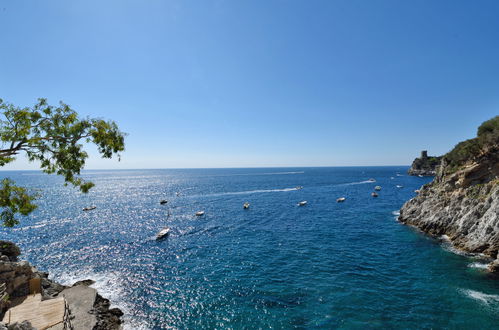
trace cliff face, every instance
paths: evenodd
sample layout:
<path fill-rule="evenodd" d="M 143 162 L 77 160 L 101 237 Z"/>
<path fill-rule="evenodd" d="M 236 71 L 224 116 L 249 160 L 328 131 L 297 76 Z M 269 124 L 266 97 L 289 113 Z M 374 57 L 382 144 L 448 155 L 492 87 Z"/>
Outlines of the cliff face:
<path fill-rule="evenodd" d="M 499 137 L 499 127 L 494 134 L 488 135 L 482 139 L 477 138 L 460 143 L 456 148 L 443 157 L 442 163 L 434 180 L 421 188 L 418 196 L 406 202 L 400 211 L 399 222 L 414 226 L 429 234 L 437 236 L 447 235 L 454 246 L 465 251 L 476 253 L 482 253 L 496 259 L 488 268 L 492 271 L 499 271 L 499 261 L 498 257 L 499 245 Z M 495 117 L 497 123 L 499 124 L 499 117 Z"/>
<path fill-rule="evenodd" d="M 431 156 L 427 156 L 427 152 L 422 150 L 421 157 L 415 159 L 412 164 L 410 169 L 408 170 L 408 174 L 411 175 L 433 176 L 437 174 L 436 173 L 437 168 L 440 164 L 442 157 Z"/>

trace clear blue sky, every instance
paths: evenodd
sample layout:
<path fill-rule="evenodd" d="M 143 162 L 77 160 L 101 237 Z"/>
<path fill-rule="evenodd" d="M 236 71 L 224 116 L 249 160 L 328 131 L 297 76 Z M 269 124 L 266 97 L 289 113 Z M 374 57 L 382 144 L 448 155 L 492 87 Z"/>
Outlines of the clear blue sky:
<path fill-rule="evenodd" d="M 421 149 L 428 149 L 431 154 L 443 154 L 463 139 L 474 137 L 478 124 L 499 113 L 499 1 L 385 1 L 379 0 L 249 1 L 142 1 L 42 1 L 0 0 L 0 98 L 19 105 L 32 105 L 38 97 L 46 97 L 53 103 L 63 100 L 84 115 L 113 119 L 128 133 L 127 148 L 121 163 L 90 157 L 87 168 L 245 167 L 250 166 L 320 166 L 409 164 Z M 29 169 L 27 161 L 21 159 L 7 169 Z"/>

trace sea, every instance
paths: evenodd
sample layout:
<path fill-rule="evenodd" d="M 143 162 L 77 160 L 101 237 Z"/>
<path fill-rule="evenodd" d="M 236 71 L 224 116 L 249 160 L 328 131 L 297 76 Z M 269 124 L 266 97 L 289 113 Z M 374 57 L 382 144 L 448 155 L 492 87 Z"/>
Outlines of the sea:
<path fill-rule="evenodd" d="M 0 238 L 16 242 L 22 249 L 22 258 L 29 261 L 58 281 L 68 285 L 83 279 L 95 279 L 94 287 L 115 306 L 124 310 L 125 329 L 499 329 L 499 279 L 486 271 L 487 260 L 483 256 L 468 255 L 455 250 L 445 240 L 430 237 L 396 220 L 403 203 L 416 195 L 414 191 L 433 178 L 406 176 L 407 167 L 394 167 L 249 168 L 223 169 L 93 170 L 83 171 L 83 177 L 94 182 L 96 186 L 86 195 L 64 184 L 60 177 L 35 171 L 2 171 L 0 177 L 9 177 L 39 195 L 37 210 L 27 217 L 20 217 L 21 223 L 14 228 L 0 228 Z M 165 240 L 156 240 L 156 234 L 166 226 L 172 230 Z M 370 196 L 376 185 L 382 186 L 377 198 Z M 93 211 L 82 211 L 89 206 L 97 206 Z M 242 209 L 245 202 L 251 203 L 249 209 Z M 336 202 L 339 197 L 347 198 L 343 203 Z M 197 211 L 204 211 L 204 216 L 195 216 Z M 299 201 L 307 201 L 306 205 L 298 206 Z"/>

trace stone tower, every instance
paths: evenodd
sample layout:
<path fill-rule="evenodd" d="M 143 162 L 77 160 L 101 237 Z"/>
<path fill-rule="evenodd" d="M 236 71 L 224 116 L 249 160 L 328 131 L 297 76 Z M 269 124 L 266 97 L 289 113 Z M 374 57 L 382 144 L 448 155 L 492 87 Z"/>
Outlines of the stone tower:
<path fill-rule="evenodd" d="M 422 152 L 421 150 L 421 159 L 426 159 L 428 157 L 427 152 L 427 150 L 423 150 Z"/>

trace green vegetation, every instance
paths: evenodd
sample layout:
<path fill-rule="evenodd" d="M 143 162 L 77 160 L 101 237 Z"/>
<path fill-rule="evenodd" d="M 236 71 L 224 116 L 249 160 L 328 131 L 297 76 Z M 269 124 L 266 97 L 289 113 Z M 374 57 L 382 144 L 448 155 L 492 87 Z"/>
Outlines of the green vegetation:
<path fill-rule="evenodd" d="M 80 119 L 77 113 L 67 105 L 61 102 L 58 106 L 50 106 L 45 99 L 41 99 L 32 107 L 21 108 L 5 102 L 0 99 L 0 110 L 4 118 L 0 122 L 0 167 L 13 162 L 18 154 L 25 153 L 30 161 L 38 161 L 43 172 L 50 174 L 54 173 L 63 176 L 66 184 L 71 184 L 86 193 L 94 184 L 81 178 L 80 173 L 83 168 L 88 155 L 84 150 L 82 142 L 95 144 L 103 158 L 110 158 L 114 155 L 119 156 L 119 152 L 124 151 L 124 138 L 125 134 L 121 132 L 115 122 L 92 118 Z M 36 198 L 35 194 L 29 193 L 25 188 L 16 186 L 11 179 L 3 179 L 0 183 L 0 220 L 5 226 L 12 227 L 20 222 L 15 218 L 15 214 L 27 215 L 37 208 L 33 202 Z"/>
<path fill-rule="evenodd" d="M 441 157 L 437 157 L 431 156 L 427 158 L 427 162 L 430 166 L 434 167 L 440 164 L 440 161 Z"/>
<path fill-rule="evenodd" d="M 492 148 L 499 148 L 499 116 L 497 116 L 481 124 L 479 128 L 478 127 L 477 137 L 472 139 L 466 140 L 457 144 L 453 149 L 443 156 L 449 167 L 448 172 L 453 172 L 468 161 L 472 160 L 484 153 Z"/>

